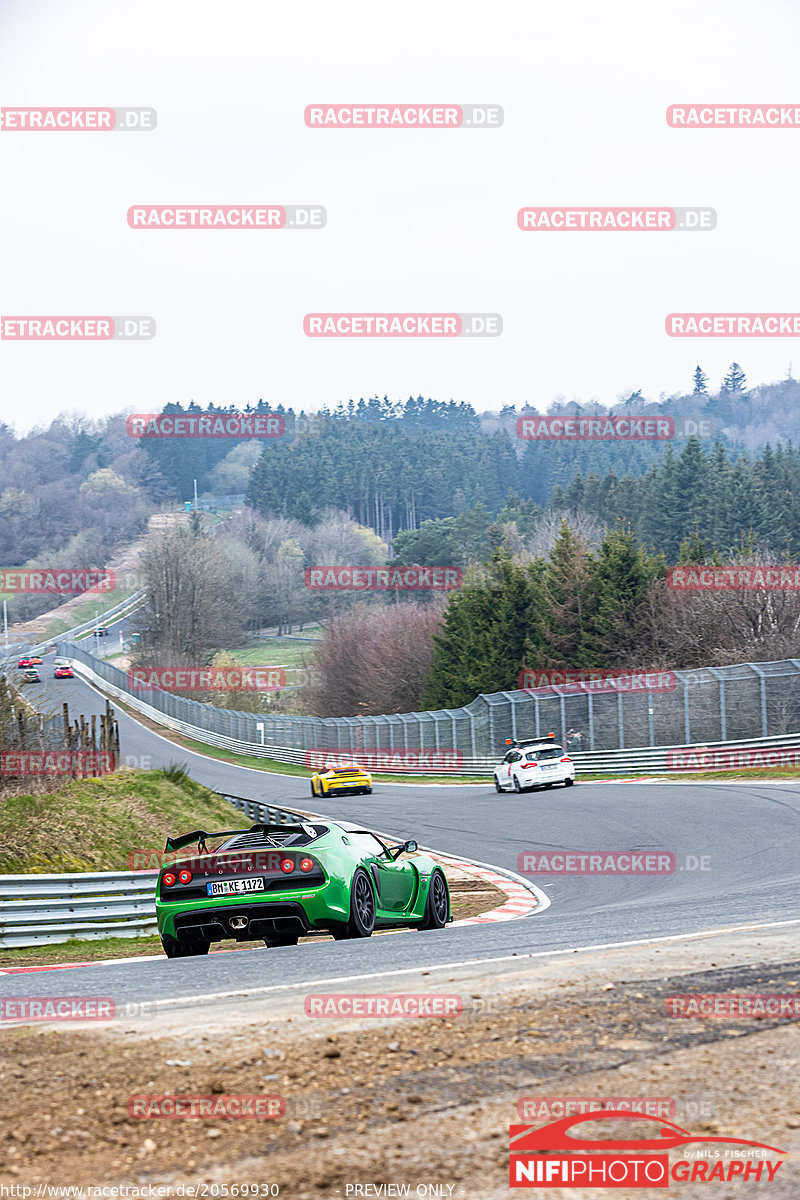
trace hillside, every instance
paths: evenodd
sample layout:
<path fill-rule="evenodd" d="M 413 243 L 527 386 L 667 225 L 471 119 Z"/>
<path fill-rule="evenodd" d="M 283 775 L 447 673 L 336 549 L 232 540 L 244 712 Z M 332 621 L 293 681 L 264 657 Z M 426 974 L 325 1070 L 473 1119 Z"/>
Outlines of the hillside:
<path fill-rule="evenodd" d="M 124 769 L 109 777 L 75 780 L 57 792 L 40 795 L 21 795 L 6 799 L 0 808 L 0 874 L 132 870 L 132 853 L 150 849 L 162 851 L 167 835 L 199 828 L 222 829 L 249 825 L 248 819 L 215 794 L 178 772 L 172 780 L 161 771 L 142 772 Z"/>

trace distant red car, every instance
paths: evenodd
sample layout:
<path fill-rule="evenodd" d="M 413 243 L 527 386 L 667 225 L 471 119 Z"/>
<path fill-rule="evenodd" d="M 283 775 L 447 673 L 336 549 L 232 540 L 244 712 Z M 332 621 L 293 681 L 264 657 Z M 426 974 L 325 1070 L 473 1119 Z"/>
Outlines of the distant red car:
<path fill-rule="evenodd" d="M 29 657 L 21 657 L 18 661 L 18 669 L 24 669 L 32 667 L 34 664 L 34 660 Z"/>
<path fill-rule="evenodd" d="M 74 673 L 71 666 L 56 666 L 54 672 L 54 678 L 74 678 Z"/>

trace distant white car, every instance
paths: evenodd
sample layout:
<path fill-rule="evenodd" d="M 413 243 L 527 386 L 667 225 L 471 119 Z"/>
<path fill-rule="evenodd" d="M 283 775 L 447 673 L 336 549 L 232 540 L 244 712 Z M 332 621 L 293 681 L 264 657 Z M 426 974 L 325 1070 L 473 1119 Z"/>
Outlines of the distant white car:
<path fill-rule="evenodd" d="M 493 771 L 496 792 L 511 791 L 521 792 L 540 788 L 549 788 L 559 782 L 570 788 L 575 782 L 575 768 L 572 760 L 562 747 L 551 738 L 524 741 L 510 747 L 502 761 Z"/>

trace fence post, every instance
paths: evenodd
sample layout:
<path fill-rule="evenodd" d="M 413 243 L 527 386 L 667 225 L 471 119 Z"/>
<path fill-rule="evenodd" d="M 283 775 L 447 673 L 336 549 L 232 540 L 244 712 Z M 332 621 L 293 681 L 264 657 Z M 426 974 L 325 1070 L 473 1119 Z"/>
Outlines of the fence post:
<path fill-rule="evenodd" d="M 708 667 L 707 669 L 718 682 L 721 735 L 721 741 L 726 741 L 726 711 L 725 694 L 724 679 L 714 667 Z"/>
<path fill-rule="evenodd" d="M 618 692 L 618 734 L 619 748 L 624 749 L 624 733 L 623 710 L 623 696 L 621 692 Z"/>
<path fill-rule="evenodd" d="M 764 673 L 756 664 L 749 664 L 754 672 L 755 671 L 759 678 L 760 702 L 762 730 L 762 737 L 767 737 L 768 722 L 767 721 L 766 690 L 766 681 Z"/>
<path fill-rule="evenodd" d="M 686 677 L 682 675 L 681 678 L 683 688 L 684 706 L 685 744 L 689 745 L 691 741 L 690 734 L 690 713 L 688 689 L 688 685 Z"/>
<path fill-rule="evenodd" d="M 655 746 L 654 725 L 654 718 L 653 697 L 651 693 L 647 693 L 648 711 L 649 735 L 649 744 L 651 748 Z"/>

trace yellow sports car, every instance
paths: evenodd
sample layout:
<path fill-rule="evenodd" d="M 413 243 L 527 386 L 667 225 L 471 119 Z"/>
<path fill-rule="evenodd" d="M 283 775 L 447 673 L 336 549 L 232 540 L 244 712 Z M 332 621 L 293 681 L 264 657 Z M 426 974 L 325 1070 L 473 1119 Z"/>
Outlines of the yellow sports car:
<path fill-rule="evenodd" d="M 333 763 L 327 763 L 323 769 L 312 776 L 310 783 L 312 796 L 322 796 L 336 794 L 372 794 L 372 775 L 361 768 L 355 763 L 347 767 L 338 766 Z"/>

